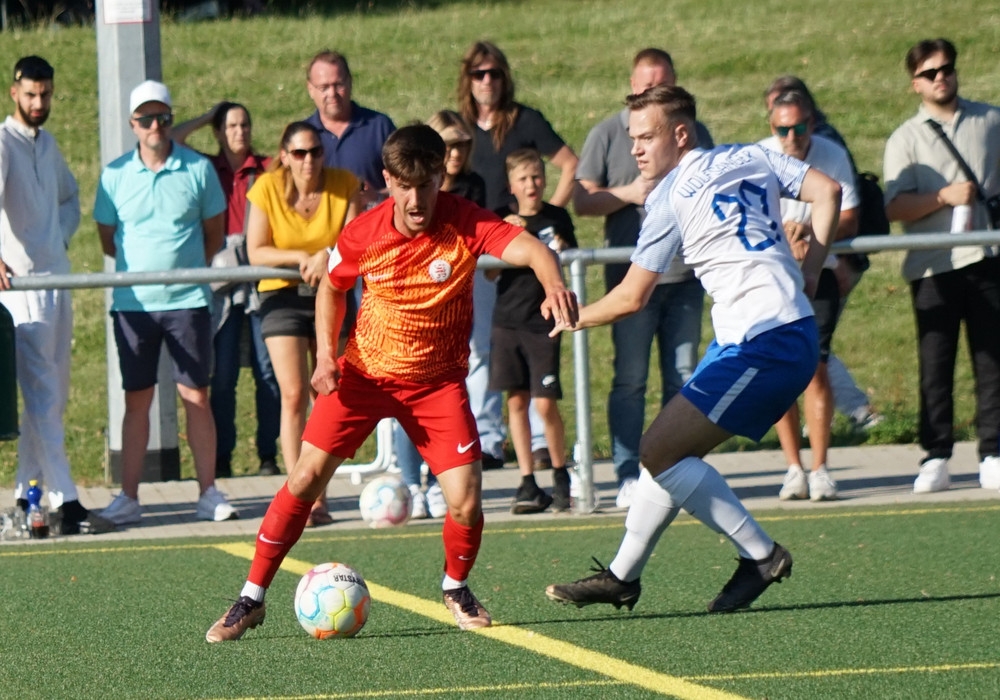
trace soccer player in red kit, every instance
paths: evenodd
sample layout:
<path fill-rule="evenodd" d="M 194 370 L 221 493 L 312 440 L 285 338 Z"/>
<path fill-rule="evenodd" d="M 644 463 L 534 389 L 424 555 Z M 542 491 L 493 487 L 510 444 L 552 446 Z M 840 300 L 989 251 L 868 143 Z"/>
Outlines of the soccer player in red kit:
<path fill-rule="evenodd" d="M 478 256 L 488 253 L 512 265 L 531 267 L 547 292 L 541 311 L 558 322 L 573 325 L 578 317 L 576 296 L 565 288 L 556 256 L 537 238 L 457 196 L 439 191 L 444 171 L 445 144 L 435 130 L 420 124 L 395 131 L 382 148 L 389 199 L 347 225 L 330 254 L 329 273 L 320 286 L 316 302 L 317 362 L 311 385 L 319 393 L 303 435 L 302 454 L 270 505 L 258 533 L 254 560 L 239 600 L 206 633 L 207 642 L 236 640 L 265 620 L 264 595 L 285 556 L 302 534 L 312 503 L 326 488 L 337 467 L 354 453 L 383 417 L 398 419 L 441 484 L 448 506 L 443 529 L 446 572 L 442 583 L 443 601 L 463 630 L 489 626 L 492 618 L 468 588 L 467 580 L 479 550 L 482 532 L 480 445 L 465 386 L 472 315 L 472 284 Z M 336 358 L 337 341 L 346 308 L 345 299 L 359 275 L 365 283 L 356 325 L 343 356 Z"/>

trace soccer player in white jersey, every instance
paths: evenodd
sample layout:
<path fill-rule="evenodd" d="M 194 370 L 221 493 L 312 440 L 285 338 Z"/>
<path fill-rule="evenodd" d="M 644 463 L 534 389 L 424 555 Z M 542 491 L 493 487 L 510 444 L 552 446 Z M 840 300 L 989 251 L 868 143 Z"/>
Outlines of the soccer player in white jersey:
<path fill-rule="evenodd" d="M 626 99 L 630 111 L 628 129 L 642 177 L 660 181 L 646 201 L 647 214 L 625 279 L 600 300 L 581 309 L 576 327 L 558 325 L 552 333 L 607 324 L 641 309 L 674 255 L 683 255 L 714 301 L 712 316 L 716 336 L 691 378 L 656 417 L 640 442 L 641 475 L 626 520 L 626 533 L 611 566 L 574 583 L 548 586 L 546 593 L 553 600 L 578 605 L 605 603 L 632 608 L 640 595 L 640 574 L 660 536 L 681 508 L 734 543 L 741 559 L 735 573 L 708 607 L 710 612 L 726 612 L 747 607 L 772 583 L 791 575 L 792 556 L 761 529 L 720 474 L 702 459 L 711 449 L 736 433 L 758 441 L 783 414 L 811 380 L 818 362 L 818 335 L 807 293 L 814 290 L 839 218 L 841 187 L 833 180 L 799 161 L 754 145 L 730 145 L 707 150 L 697 148 L 695 98 L 681 87 L 657 86 Z M 779 197 L 783 195 L 811 203 L 815 240 L 799 268 L 781 226 Z"/>

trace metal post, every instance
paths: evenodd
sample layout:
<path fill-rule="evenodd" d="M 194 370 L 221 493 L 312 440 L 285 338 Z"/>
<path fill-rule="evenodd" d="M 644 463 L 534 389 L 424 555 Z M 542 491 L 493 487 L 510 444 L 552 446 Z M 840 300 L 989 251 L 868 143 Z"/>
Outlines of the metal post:
<path fill-rule="evenodd" d="M 575 449 L 576 468 L 580 484 L 580 496 L 576 500 L 576 510 L 581 513 L 590 513 L 594 511 L 596 503 L 593 479 L 593 443 L 591 427 L 588 331 L 582 330 L 572 334 L 574 353 L 574 374 L 576 406 L 577 449 Z M 586 279 L 587 263 L 577 254 L 570 262 L 571 287 L 575 293 L 581 306 L 586 303 Z"/>
<path fill-rule="evenodd" d="M 95 4 L 95 23 L 98 53 L 98 78 L 101 161 L 104 166 L 135 146 L 135 138 L 128 124 L 128 100 L 131 90 L 145 80 L 162 78 L 158 3 L 151 0 L 99 0 Z M 175 388 L 169 361 L 162 352 L 158 373 L 158 385 L 150 412 L 150 436 L 142 476 L 143 481 L 179 479 L 180 469 Z M 121 473 L 122 419 L 124 415 L 124 396 L 112 323 L 109 316 L 106 323 L 109 427 L 108 432 L 108 461 L 106 473 L 112 481 L 120 482 Z M 104 271 L 114 273 L 114 260 L 105 256 Z M 111 308 L 111 289 L 106 293 L 106 307 Z"/>

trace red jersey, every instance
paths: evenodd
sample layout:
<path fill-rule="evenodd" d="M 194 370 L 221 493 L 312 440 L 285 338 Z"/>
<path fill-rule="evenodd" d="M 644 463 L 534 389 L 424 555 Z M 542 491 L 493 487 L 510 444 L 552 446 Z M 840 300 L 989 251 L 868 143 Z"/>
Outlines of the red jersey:
<path fill-rule="evenodd" d="M 214 156 L 207 156 L 214 166 L 224 193 L 227 199 L 226 235 L 245 233 L 245 219 L 248 208 L 246 195 L 256 176 L 264 172 L 270 163 L 272 158 L 251 153 L 240 168 L 234 173 L 224 153 L 219 153 Z"/>
<path fill-rule="evenodd" d="M 464 377 L 468 370 L 469 339 L 473 320 L 472 287 L 477 258 L 486 252 L 499 258 L 508 244 L 523 230 L 500 220 L 496 215 L 452 194 L 440 192 L 429 229 L 412 239 L 400 234 L 393 225 L 394 201 L 389 199 L 349 223 L 342 231 L 330 260 L 329 277 L 335 289 L 350 291 L 359 275 L 363 280 L 363 294 L 355 328 L 345 351 L 345 360 L 367 375 L 425 383 L 448 377 Z"/>

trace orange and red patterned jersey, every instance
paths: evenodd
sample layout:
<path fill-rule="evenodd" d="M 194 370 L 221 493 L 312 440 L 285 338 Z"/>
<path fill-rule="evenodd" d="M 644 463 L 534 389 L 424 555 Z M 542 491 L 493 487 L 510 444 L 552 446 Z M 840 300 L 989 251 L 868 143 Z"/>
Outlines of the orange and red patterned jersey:
<path fill-rule="evenodd" d="M 366 374 L 428 384 L 444 377 L 465 376 L 468 370 L 469 339 L 473 318 L 472 285 L 478 257 L 486 253 L 499 257 L 521 229 L 501 221 L 496 215 L 454 195 L 440 192 L 429 230 L 411 239 L 399 233 L 393 225 L 393 200 L 389 199 L 349 223 L 342 232 L 330 260 L 329 278 L 336 289 L 350 291 L 359 275 L 363 280 L 363 293 L 355 330 L 348 342 L 344 359 Z"/>

